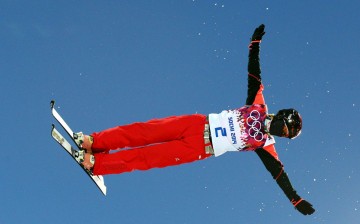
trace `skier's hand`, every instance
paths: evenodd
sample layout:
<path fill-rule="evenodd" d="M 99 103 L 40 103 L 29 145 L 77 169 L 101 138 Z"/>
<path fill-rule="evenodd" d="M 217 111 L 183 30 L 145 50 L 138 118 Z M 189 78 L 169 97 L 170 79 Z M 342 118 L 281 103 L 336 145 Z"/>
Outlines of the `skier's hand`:
<path fill-rule="evenodd" d="M 315 211 L 316 210 L 312 207 L 312 203 L 311 205 L 308 201 L 301 199 L 296 202 L 292 202 L 297 210 L 304 215 L 310 215 L 314 213 Z"/>
<path fill-rule="evenodd" d="M 262 40 L 262 36 L 265 34 L 264 29 L 265 29 L 265 25 L 263 24 L 260 25 L 260 26 L 256 28 L 252 36 L 251 41 L 260 41 Z"/>

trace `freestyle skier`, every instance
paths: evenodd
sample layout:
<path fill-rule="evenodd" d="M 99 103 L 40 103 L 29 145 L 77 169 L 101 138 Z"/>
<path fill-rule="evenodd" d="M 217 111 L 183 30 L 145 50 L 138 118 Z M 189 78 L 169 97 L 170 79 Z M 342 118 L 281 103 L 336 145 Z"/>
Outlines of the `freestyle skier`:
<path fill-rule="evenodd" d="M 232 110 L 225 110 L 218 114 L 203 115 L 199 114 L 167 117 L 162 119 L 155 119 L 145 122 L 119 126 L 89 135 L 85 135 L 80 132 L 75 135 L 76 142 L 84 151 L 81 161 L 83 166 L 95 175 L 117 174 L 137 170 L 147 170 L 153 168 L 160 168 L 202 160 L 213 156 L 217 157 L 229 151 L 254 151 L 259 157 L 267 169 L 290 201 L 298 211 L 305 215 L 310 215 L 315 211 L 311 204 L 299 196 L 292 186 L 274 147 L 275 141 L 274 136 L 294 139 L 301 133 L 302 119 L 299 113 L 294 109 L 284 109 L 275 114 L 269 114 L 264 100 L 259 57 L 260 44 L 264 33 L 265 26 L 263 24 L 256 28 L 252 36 L 249 48 L 248 77 L 248 92 L 245 106 Z M 110 154 L 109 150 L 124 149 Z"/>

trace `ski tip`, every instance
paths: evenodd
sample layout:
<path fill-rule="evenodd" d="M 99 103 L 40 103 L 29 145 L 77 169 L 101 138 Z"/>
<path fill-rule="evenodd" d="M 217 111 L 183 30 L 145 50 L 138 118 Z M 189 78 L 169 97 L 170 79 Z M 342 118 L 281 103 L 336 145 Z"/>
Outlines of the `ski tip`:
<path fill-rule="evenodd" d="M 55 130 L 55 126 L 56 125 L 52 124 L 51 132 L 51 136 L 53 136 Z"/>
<path fill-rule="evenodd" d="M 104 185 L 100 187 L 101 186 L 99 186 L 101 193 L 102 191 L 103 196 L 106 196 L 107 194 L 107 187 Z"/>
<path fill-rule="evenodd" d="M 51 100 L 50 104 L 51 108 L 54 108 L 55 102 L 55 100 Z"/>

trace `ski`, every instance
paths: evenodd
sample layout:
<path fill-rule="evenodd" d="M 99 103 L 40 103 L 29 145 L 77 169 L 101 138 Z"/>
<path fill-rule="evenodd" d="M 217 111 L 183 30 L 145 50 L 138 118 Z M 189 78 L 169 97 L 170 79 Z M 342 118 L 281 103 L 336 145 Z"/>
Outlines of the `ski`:
<path fill-rule="evenodd" d="M 89 171 L 82 166 L 82 164 L 78 163 L 76 159 L 77 154 L 79 150 L 73 148 L 71 144 L 67 141 L 55 127 L 54 123 L 51 130 L 51 134 L 54 140 L 60 144 L 68 153 L 75 161 L 84 171 L 92 180 L 103 194 L 106 195 L 106 187 L 104 183 L 104 179 L 103 176 L 99 175 L 94 175 Z M 61 125 L 71 138 L 74 142 L 77 147 L 78 148 L 79 148 L 76 143 L 73 137 L 73 133 L 71 129 L 56 110 L 55 110 L 54 106 L 55 102 L 51 100 L 51 107 L 52 113 L 55 118 Z"/>
<path fill-rule="evenodd" d="M 54 117 L 64 129 L 67 133 L 69 136 L 73 141 L 78 148 L 79 148 L 77 144 L 74 139 L 74 133 L 67 123 L 65 121 L 56 110 L 55 107 L 55 102 L 53 99 L 50 104 L 51 108 L 51 112 Z"/>

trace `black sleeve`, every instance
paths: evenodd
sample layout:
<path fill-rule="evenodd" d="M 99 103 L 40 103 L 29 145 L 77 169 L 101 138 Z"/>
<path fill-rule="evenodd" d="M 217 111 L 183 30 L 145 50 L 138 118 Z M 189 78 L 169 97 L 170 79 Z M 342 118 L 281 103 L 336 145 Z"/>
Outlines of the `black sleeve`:
<path fill-rule="evenodd" d="M 290 181 L 285 171 L 284 171 L 282 163 L 272 156 L 272 155 L 262 148 L 259 148 L 255 150 L 255 151 L 260 158 L 264 164 L 266 168 L 271 174 L 272 176 L 276 181 L 279 186 L 283 191 L 287 197 L 290 201 L 297 201 L 302 198 L 301 197 L 297 195 L 297 194 L 293 187 L 292 186 Z"/>
<path fill-rule="evenodd" d="M 261 76 L 260 61 L 259 56 L 260 46 L 260 42 L 251 42 L 249 46 L 249 51 L 248 72 L 248 91 L 247 96 L 246 105 L 252 105 L 254 101 L 261 84 Z"/>

